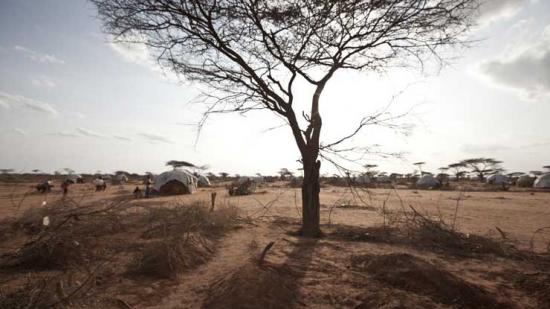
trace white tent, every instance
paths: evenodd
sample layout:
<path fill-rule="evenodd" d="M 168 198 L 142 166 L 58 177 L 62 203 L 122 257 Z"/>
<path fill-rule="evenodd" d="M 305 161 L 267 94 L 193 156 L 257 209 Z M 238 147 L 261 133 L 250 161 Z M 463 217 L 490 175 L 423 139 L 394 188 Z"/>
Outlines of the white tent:
<path fill-rule="evenodd" d="M 487 177 L 487 180 L 486 180 L 488 184 L 499 185 L 500 185 L 504 184 L 508 182 L 508 178 L 504 175 L 500 174 L 494 174 Z"/>
<path fill-rule="evenodd" d="M 78 183 L 80 178 L 81 181 L 82 177 L 83 176 L 76 174 L 71 174 L 67 176 L 66 180 L 70 181 L 74 183 Z"/>
<path fill-rule="evenodd" d="M 159 175 L 154 178 L 154 184 L 153 189 L 162 194 L 172 194 L 195 193 L 197 186 L 197 178 L 191 174 L 185 171 L 181 170 L 174 170 L 166 172 Z"/>
<path fill-rule="evenodd" d="M 519 187 L 532 187 L 534 183 L 535 178 L 528 175 L 521 175 L 523 176 L 519 176 L 516 182 L 516 185 Z"/>
<path fill-rule="evenodd" d="M 358 176 L 355 178 L 355 182 L 360 185 L 366 185 L 371 183 L 371 180 L 369 176 L 365 174 Z"/>
<path fill-rule="evenodd" d="M 209 180 L 205 175 L 199 174 L 197 178 L 197 183 L 199 187 L 210 187 L 211 184 Z"/>
<path fill-rule="evenodd" d="M 376 181 L 379 183 L 389 183 L 391 182 L 391 178 L 389 176 L 385 175 L 381 175 L 376 177 Z"/>
<path fill-rule="evenodd" d="M 436 187 L 440 185 L 440 182 L 430 174 L 427 174 L 423 176 L 416 182 L 416 186 L 420 188 L 425 188 Z"/>
<path fill-rule="evenodd" d="M 536 188 L 550 188 L 550 173 L 545 173 L 547 174 L 540 175 L 535 181 L 533 187 Z"/>

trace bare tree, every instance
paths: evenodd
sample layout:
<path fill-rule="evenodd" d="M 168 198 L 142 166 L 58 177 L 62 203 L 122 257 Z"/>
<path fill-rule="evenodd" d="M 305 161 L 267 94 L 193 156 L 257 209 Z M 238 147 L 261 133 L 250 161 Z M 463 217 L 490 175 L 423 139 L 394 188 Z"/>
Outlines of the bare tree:
<path fill-rule="evenodd" d="M 413 165 L 417 166 L 419 170 L 421 177 L 424 173 L 422 169 L 422 166 L 426 163 L 424 162 L 415 162 L 417 163 L 413 163 Z"/>
<path fill-rule="evenodd" d="M 466 164 L 462 162 L 457 162 L 459 163 L 453 163 L 448 165 L 449 168 L 453 170 L 453 173 L 456 179 L 456 181 L 460 181 L 460 178 L 467 172 L 463 169 L 466 168 Z"/>
<path fill-rule="evenodd" d="M 470 159 L 467 159 L 460 162 L 465 166 L 470 168 L 471 172 L 477 174 L 479 181 L 485 181 L 485 175 L 491 174 L 504 171 L 500 166 L 501 161 L 491 158 L 474 158 Z"/>
<path fill-rule="evenodd" d="M 350 70 L 379 71 L 394 65 L 402 65 L 413 59 L 421 62 L 431 56 L 438 58 L 443 48 L 463 43 L 464 34 L 469 28 L 479 0 L 303 0 L 91 0 L 96 6 L 106 32 L 121 41 L 146 44 L 161 65 L 191 80 L 210 86 L 205 98 L 210 104 L 203 120 L 211 113 L 239 112 L 243 113 L 255 110 L 269 110 L 284 120 L 289 126 L 300 153 L 304 172 L 302 191 L 302 235 L 315 236 L 320 234 L 319 170 L 321 165 L 320 157 L 329 160 L 321 152 L 336 155 L 345 150 L 338 146 L 348 141 L 367 125 L 385 125 L 390 119 L 385 112 L 363 118 L 355 130 L 337 140 L 321 143 L 322 118 L 320 112 L 320 100 L 324 89 L 337 71 Z M 297 110 L 295 99 L 296 83 L 301 79 L 314 89 L 308 112 Z"/>

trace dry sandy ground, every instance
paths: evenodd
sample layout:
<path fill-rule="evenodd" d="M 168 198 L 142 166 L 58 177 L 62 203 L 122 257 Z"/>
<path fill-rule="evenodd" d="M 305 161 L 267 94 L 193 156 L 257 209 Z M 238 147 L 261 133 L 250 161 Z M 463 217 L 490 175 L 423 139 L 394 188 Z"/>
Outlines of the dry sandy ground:
<path fill-rule="evenodd" d="M 132 278 L 118 278 L 118 283 L 105 284 L 105 293 L 118 301 L 108 305 L 117 308 L 260 308 L 310 307 L 315 308 L 550 308 L 550 262 L 546 253 L 550 240 L 549 228 L 534 234 L 536 230 L 550 225 L 550 192 L 468 192 L 377 189 L 351 191 L 347 188 L 323 187 L 321 194 L 322 207 L 321 212 L 324 235 L 321 239 L 307 239 L 297 236 L 300 214 L 300 190 L 286 187 L 279 183 L 258 189 L 256 194 L 243 197 L 229 197 L 222 186 L 202 190 L 192 195 L 133 200 L 129 203 L 139 212 L 140 206 L 162 207 L 184 204 L 197 200 L 210 201 L 211 192 L 217 192 L 216 208 L 231 204 L 240 210 L 238 227 L 217 241 L 215 254 L 205 263 L 186 272 L 176 280 Z M 59 191 L 44 195 L 29 193 L 31 184 L 4 185 L 0 189 L 0 219 L 19 216 L 29 209 L 40 208 L 44 201 L 48 204 L 54 203 L 61 198 Z M 426 218 L 441 220 L 461 233 L 465 246 L 457 248 L 447 244 L 424 243 L 425 238 L 399 232 L 413 217 L 413 209 Z M 135 185 L 109 187 L 106 192 L 94 193 L 90 184 L 72 185 L 68 198 L 80 204 L 92 204 L 130 197 Z M 3 271 L 6 286 L 13 288 L 22 281 L 17 279 L 24 272 Z M 269 242 L 275 242 L 261 266 L 256 261 L 256 257 Z M 9 241 L 0 243 L 0 254 L 14 250 L 18 242 Z M 498 245 L 498 250 L 484 243 L 486 238 Z M 537 254 L 524 252 L 532 248 Z M 114 237 L 114 241 L 125 241 Z"/>

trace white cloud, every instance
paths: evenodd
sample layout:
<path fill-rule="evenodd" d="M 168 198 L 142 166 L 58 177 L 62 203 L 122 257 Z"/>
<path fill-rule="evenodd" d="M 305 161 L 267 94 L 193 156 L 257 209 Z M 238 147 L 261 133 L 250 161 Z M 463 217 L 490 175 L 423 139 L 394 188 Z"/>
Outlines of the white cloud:
<path fill-rule="evenodd" d="M 478 19 L 481 25 L 486 25 L 503 18 L 509 18 L 517 14 L 523 7 L 528 1 L 524 0 L 484 0 L 480 6 L 479 17 Z"/>
<path fill-rule="evenodd" d="M 15 95 L 3 92 L 0 92 L 0 100 L 9 102 L 21 107 L 31 110 L 44 113 L 50 114 L 56 116 L 60 114 L 53 106 L 48 103 L 28 98 L 21 95 Z"/>
<path fill-rule="evenodd" d="M 112 40 L 109 45 L 114 51 L 122 57 L 124 61 L 142 66 L 152 71 L 160 74 L 169 81 L 176 82 L 179 80 L 176 74 L 168 70 L 164 70 L 155 59 L 149 48 L 144 43 L 139 43 L 144 41 L 137 38 L 128 38 L 127 40 L 133 43 L 123 42 L 116 42 Z"/>
<path fill-rule="evenodd" d="M 19 135 L 23 136 L 27 136 L 29 134 L 24 130 L 19 128 L 15 128 L 11 130 L 13 131 L 12 132 Z"/>
<path fill-rule="evenodd" d="M 40 76 L 40 77 L 33 78 L 32 77 L 31 82 L 34 86 L 42 88 L 46 88 L 50 89 L 55 87 L 57 86 L 55 82 L 49 78 L 44 76 Z"/>
<path fill-rule="evenodd" d="M 75 133 L 64 131 L 59 131 L 61 132 L 57 132 L 49 134 L 50 135 L 62 137 L 73 138 L 79 137 L 81 136 Z"/>
<path fill-rule="evenodd" d="M 97 138 L 101 138 L 103 139 L 108 138 L 108 137 L 100 133 L 95 132 L 91 130 L 83 128 L 77 128 L 77 131 L 81 134 L 85 136 Z"/>
<path fill-rule="evenodd" d="M 151 142 L 155 142 L 170 143 L 170 144 L 174 142 L 173 141 L 163 136 L 149 133 L 138 133 L 138 135 L 142 137 Z"/>
<path fill-rule="evenodd" d="M 14 50 L 23 54 L 28 58 L 34 61 L 42 63 L 61 64 L 66 63 L 62 60 L 53 55 L 36 51 L 19 45 L 15 45 L 17 46 L 14 46 Z"/>
<path fill-rule="evenodd" d="M 115 135 L 112 137 L 118 140 L 125 141 L 131 141 L 133 140 L 129 138 L 124 136 L 119 135 Z"/>
<path fill-rule="evenodd" d="M 542 96 L 550 95 L 550 26 L 547 26 L 543 33 L 541 38 L 536 42 L 527 46 L 523 46 L 510 54 L 482 63 L 480 67 L 481 72 L 491 79 L 490 80 L 498 84 L 518 91 L 529 99 L 536 99 Z"/>
<path fill-rule="evenodd" d="M 2 100 L 0 100 L 0 107 L 5 109 L 9 109 L 11 108 L 10 104 L 9 104 L 6 102 Z"/>

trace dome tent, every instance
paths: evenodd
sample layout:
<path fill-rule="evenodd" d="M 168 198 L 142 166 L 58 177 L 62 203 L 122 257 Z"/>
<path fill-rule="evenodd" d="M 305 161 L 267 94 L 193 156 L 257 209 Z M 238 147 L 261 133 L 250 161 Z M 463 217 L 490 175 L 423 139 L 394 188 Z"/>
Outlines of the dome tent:
<path fill-rule="evenodd" d="M 488 184 L 496 185 L 500 185 L 505 184 L 508 182 L 508 177 L 504 176 L 506 175 L 498 174 L 494 174 L 487 177 L 487 180 L 486 180 Z"/>
<path fill-rule="evenodd" d="M 416 186 L 419 188 L 427 188 L 438 187 L 440 184 L 440 182 L 430 174 L 427 174 L 423 176 L 416 182 Z"/>
<path fill-rule="evenodd" d="M 358 176 L 354 179 L 356 184 L 361 185 L 367 185 L 371 183 L 371 179 L 367 174 L 363 174 Z"/>
<path fill-rule="evenodd" d="M 523 175 L 519 177 L 518 178 L 516 182 L 516 183 L 518 187 L 532 187 L 534 183 L 535 179 L 535 178 L 528 175 Z"/>
<path fill-rule="evenodd" d="M 533 187 L 536 188 L 550 188 L 550 173 L 545 173 L 547 174 L 540 175 L 535 181 Z"/>
<path fill-rule="evenodd" d="M 210 187 L 211 184 L 209 180 L 205 175 L 199 174 L 197 177 L 197 183 L 199 187 Z"/>
<path fill-rule="evenodd" d="M 197 178 L 191 174 L 185 171 L 181 170 L 174 170 L 162 173 L 154 178 L 154 184 L 153 189 L 162 195 L 171 195 L 186 194 L 190 194 L 195 192 L 197 188 Z"/>

